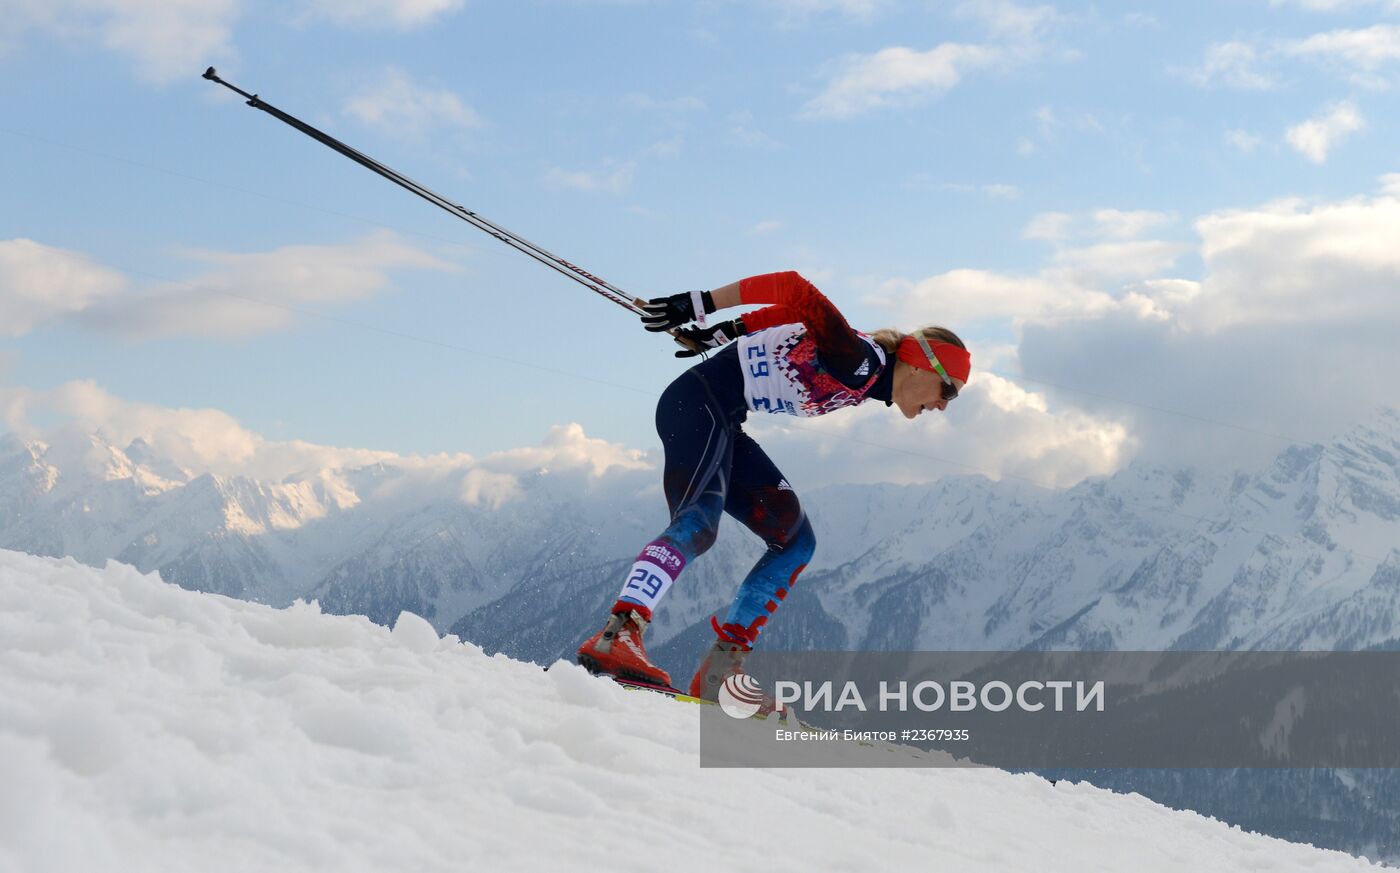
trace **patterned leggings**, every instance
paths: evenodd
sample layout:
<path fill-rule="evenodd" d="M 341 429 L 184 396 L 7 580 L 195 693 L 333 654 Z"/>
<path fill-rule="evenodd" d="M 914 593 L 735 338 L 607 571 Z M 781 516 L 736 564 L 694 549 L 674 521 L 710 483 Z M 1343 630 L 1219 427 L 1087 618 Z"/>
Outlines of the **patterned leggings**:
<path fill-rule="evenodd" d="M 784 599 L 815 551 L 815 536 L 796 495 L 761 447 L 725 415 L 701 376 L 689 370 L 674 380 L 659 399 L 655 422 L 665 450 L 663 485 L 671 514 L 671 524 L 639 555 L 639 562 L 660 551 L 678 553 L 679 567 L 673 561 L 671 579 L 691 560 L 708 550 L 715 540 L 721 513 L 728 513 L 764 540 L 768 548 L 741 584 L 723 620 L 711 619 L 719 639 L 752 646 L 760 631 Z M 624 587 L 622 601 L 646 603 L 646 597 L 632 598 Z"/>

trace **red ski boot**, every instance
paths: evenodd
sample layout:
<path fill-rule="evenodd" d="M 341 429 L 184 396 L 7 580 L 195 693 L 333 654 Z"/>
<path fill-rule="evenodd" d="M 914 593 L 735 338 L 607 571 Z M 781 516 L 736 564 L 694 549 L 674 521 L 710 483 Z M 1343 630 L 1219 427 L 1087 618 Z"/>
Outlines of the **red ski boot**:
<path fill-rule="evenodd" d="M 690 683 L 688 691 L 690 696 L 710 701 L 718 701 L 720 687 L 728 677 L 744 675 L 743 664 L 751 648 L 746 644 L 717 639 L 700 664 Z M 755 715 L 766 716 L 777 710 L 776 700 L 768 694 L 763 694 Z"/>
<path fill-rule="evenodd" d="M 749 650 L 746 645 L 717 640 L 701 662 L 690 683 L 688 691 L 690 696 L 712 701 L 716 700 L 719 687 L 729 675 L 742 673 L 742 664 Z"/>
<path fill-rule="evenodd" d="M 591 672 L 608 674 L 620 678 L 669 687 L 671 683 L 669 674 L 651 661 L 643 647 L 642 636 L 649 623 L 642 613 L 628 604 L 619 604 L 628 608 L 626 612 L 617 612 L 611 615 L 602 630 L 587 640 L 578 650 L 577 662 Z"/>

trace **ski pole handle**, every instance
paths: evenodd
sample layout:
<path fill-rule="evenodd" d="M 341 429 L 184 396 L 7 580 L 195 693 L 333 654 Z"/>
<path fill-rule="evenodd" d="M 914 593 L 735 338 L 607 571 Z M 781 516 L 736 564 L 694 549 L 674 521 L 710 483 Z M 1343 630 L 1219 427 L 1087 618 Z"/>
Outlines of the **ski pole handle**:
<path fill-rule="evenodd" d="M 685 337 L 681 336 L 678 329 L 671 329 L 667 331 L 675 340 L 680 345 L 698 354 L 704 354 L 709 351 L 696 342 Z"/>
<path fill-rule="evenodd" d="M 702 354 L 708 351 L 697 343 L 681 335 L 678 329 L 673 328 L 666 331 L 678 344 L 687 349 L 698 354 Z M 632 298 L 632 304 L 638 311 L 642 311 L 647 301 L 640 298 Z"/>

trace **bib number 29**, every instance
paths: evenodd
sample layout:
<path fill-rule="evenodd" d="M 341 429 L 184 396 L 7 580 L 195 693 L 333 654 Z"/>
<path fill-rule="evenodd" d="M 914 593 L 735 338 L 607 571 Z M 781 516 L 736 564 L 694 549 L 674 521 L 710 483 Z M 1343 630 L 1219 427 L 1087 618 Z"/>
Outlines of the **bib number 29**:
<path fill-rule="evenodd" d="M 663 586 L 663 579 L 658 575 L 643 568 L 637 568 L 624 587 L 624 591 L 633 590 L 640 591 L 646 598 L 653 598 L 657 596 Z"/>
<path fill-rule="evenodd" d="M 769 365 L 768 361 L 764 359 L 766 356 L 766 344 L 764 345 L 750 346 L 747 350 L 747 356 L 750 360 L 749 367 L 750 374 L 755 377 L 764 377 L 769 375 Z M 761 359 L 753 363 L 753 358 Z"/>

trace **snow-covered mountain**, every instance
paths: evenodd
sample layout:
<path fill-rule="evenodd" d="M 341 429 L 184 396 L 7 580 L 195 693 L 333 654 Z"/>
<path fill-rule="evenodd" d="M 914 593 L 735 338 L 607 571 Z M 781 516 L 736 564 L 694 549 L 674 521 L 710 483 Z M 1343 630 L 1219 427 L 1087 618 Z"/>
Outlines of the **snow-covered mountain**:
<path fill-rule="evenodd" d="M 390 628 L 300 604 L 284 610 L 179 588 L 116 563 L 99 572 L 76 562 L 0 553 L 0 861 L 0 870 L 53 873 L 101 870 L 181 871 L 458 871 L 463 869 L 673 871 L 770 868 L 811 870 L 1116 871 L 1258 870 L 1327 873 L 1382 869 L 1362 859 L 1247 832 L 1195 813 L 1174 811 L 1142 797 L 989 769 L 824 769 L 699 769 L 697 707 L 618 687 L 564 663 L 547 672 L 438 635 L 421 619 L 406 613 Z M 888 757 L 883 748 L 854 749 L 851 754 Z"/>
<path fill-rule="evenodd" d="M 818 535 L 818 553 L 775 622 L 764 644 L 807 648 L 924 649 L 1114 648 L 1119 649 L 1360 648 L 1400 636 L 1400 411 L 1383 409 L 1326 445 L 1285 448 L 1267 470 L 1216 475 L 1138 465 L 1058 493 L 976 477 L 950 477 L 925 486 L 841 485 L 802 494 Z M 187 472 L 138 441 L 118 448 L 91 434 L 48 443 L 0 437 L 0 546 L 36 554 L 72 556 L 96 566 L 113 557 L 186 586 L 277 605 L 316 598 L 327 611 L 363 614 L 384 624 L 406 609 L 489 648 L 547 663 L 596 623 L 636 550 L 665 524 L 665 510 L 653 470 L 624 469 L 590 477 L 537 468 L 517 473 L 504 499 L 480 499 L 478 467 L 444 472 L 384 463 L 319 471 L 277 482 Z M 726 520 L 719 542 L 672 590 L 651 636 L 663 662 L 683 673 L 702 644 L 709 615 L 722 608 L 762 547 L 751 534 Z"/>
<path fill-rule="evenodd" d="M 274 482 L 207 473 L 194 475 L 152 456 L 145 442 L 116 447 L 97 435 L 60 432 L 56 441 L 21 442 L 10 435 L 0 436 L 0 545 L 34 554 L 71 556 L 94 566 L 113 558 L 149 571 L 157 569 L 180 586 L 279 605 L 314 597 L 336 609 L 390 622 L 404 607 L 444 626 L 532 573 L 563 565 L 578 570 L 609 558 L 617 528 L 640 528 L 634 512 L 598 511 L 591 501 L 625 505 L 622 495 L 651 483 L 624 472 L 592 482 L 537 471 L 511 480 L 520 494 L 503 506 L 478 494 L 482 471 L 473 467 L 420 467 L 380 463 L 348 469 L 329 469 Z"/>
<path fill-rule="evenodd" d="M 784 605 L 764 645 L 805 649 L 970 650 L 1044 648 L 1105 649 L 1361 648 L 1390 641 L 1400 627 L 1400 413 L 1386 409 L 1326 445 L 1287 448 L 1266 470 L 1212 476 L 1135 464 L 1119 473 L 1057 493 L 974 477 L 950 477 L 928 486 L 840 486 L 803 495 L 818 534 L 817 557 Z M 527 582 L 451 626 L 455 632 L 516 655 L 545 660 L 578 635 L 574 611 L 541 614 L 536 605 L 562 589 L 597 612 L 616 591 L 615 575 Z M 687 577 L 670 594 L 655 634 L 662 665 L 684 672 L 704 643 L 709 614 L 722 607 L 758 549 L 751 537 L 733 525 L 721 535 L 721 548 L 692 566 L 714 571 Z"/>

